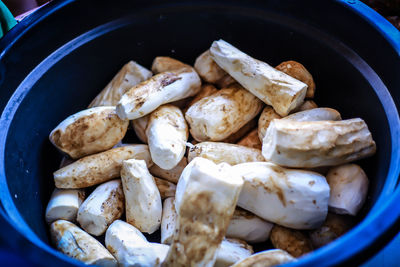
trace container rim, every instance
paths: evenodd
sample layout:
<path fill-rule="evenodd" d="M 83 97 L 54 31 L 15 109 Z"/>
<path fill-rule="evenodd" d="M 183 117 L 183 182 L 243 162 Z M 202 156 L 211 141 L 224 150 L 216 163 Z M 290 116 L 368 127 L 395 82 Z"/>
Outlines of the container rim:
<path fill-rule="evenodd" d="M 380 205 L 380 209 L 375 211 L 372 215 L 371 209 L 368 215 L 359 225 L 352 229 L 352 235 L 347 235 L 329 245 L 317 250 L 313 253 L 303 258 L 300 262 L 290 264 L 286 266 L 296 266 L 327 265 L 325 259 L 328 257 L 330 261 L 329 264 L 336 265 L 346 262 L 352 257 L 356 257 L 359 263 L 362 259 L 373 255 L 365 252 L 376 252 L 394 236 L 394 233 L 398 232 L 400 228 L 400 209 L 397 204 L 400 200 L 400 189 L 398 186 L 395 191 L 390 192 L 390 197 L 384 201 L 378 201 L 374 206 Z M 400 58 L 400 32 L 385 19 L 376 12 L 361 2 L 353 0 L 334 0 L 362 18 L 376 29 L 390 44 Z M 0 61 L 17 40 L 18 40 L 30 29 L 46 18 L 65 6 L 77 0 L 65 0 L 63 1 L 54 1 L 43 7 L 27 17 L 19 23 L 4 36 L 0 41 Z M 68 263 L 83 266 L 83 264 L 60 253 L 38 238 L 21 217 L 10 216 L 10 214 L 0 212 L 0 214 L 11 227 L 17 231 L 29 241 L 45 251 L 62 259 Z M 392 138 L 392 154 L 389 172 L 387 176 L 398 177 L 400 172 L 400 151 L 396 152 L 393 148 L 399 147 L 400 139 L 395 137 L 400 137 L 400 130 L 398 126 L 390 128 Z M 400 121 L 396 110 L 388 115 L 388 121 Z M 4 166 L 0 166 L 0 180 L 5 180 Z M 8 192 L 1 190 L 2 196 L 5 192 L 7 196 L 6 202 L 12 203 L 12 199 Z M 0 129 L 0 139 L 6 138 L 6 130 Z M 4 154 L 4 147 L 0 147 L 1 159 Z M 13 221 L 24 222 L 21 224 L 14 224 Z M 347 244 L 345 252 L 343 249 L 343 243 Z M 2 124 L 4 118 L 2 113 L 0 124 Z M 390 97 L 391 105 L 396 106 Z M 379 235 L 377 232 L 377 226 L 379 226 Z M 0 111 L 4 108 L 0 106 Z"/>

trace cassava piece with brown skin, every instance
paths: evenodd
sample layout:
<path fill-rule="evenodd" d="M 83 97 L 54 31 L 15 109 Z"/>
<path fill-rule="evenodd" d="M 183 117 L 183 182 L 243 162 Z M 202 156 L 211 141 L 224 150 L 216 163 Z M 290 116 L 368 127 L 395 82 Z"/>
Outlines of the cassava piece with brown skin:
<path fill-rule="evenodd" d="M 279 64 L 279 65 L 275 67 L 276 69 L 283 72 L 296 79 L 301 81 L 306 84 L 308 86 L 306 94 L 306 98 L 313 98 L 315 93 L 315 84 L 312 76 L 308 71 L 301 63 L 294 61 L 286 61 Z"/>
<path fill-rule="evenodd" d="M 103 234 L 111 223 L 116 220 L 119 219 L 124 211 L 124 193 L 123 195 L 121 180 L 112 180 L 98 186 L 81 205 L 78 212 L 77 220 L 82 228 L 87 232 L 93 235 L 98 236 Z"/>
<path fill-rule="evenodd" d="M 282 119 L 272 121 L 263 140 L 262 152 L 266 160 L 282 166 L 301 168 L 310 168 L 322 166 L 333 166 L 357 160 L 373 155 L 376 150 L 376 145 L 366 124 L 361 118 L 338 121 L 297 121 Z"/>
<path fill-rule="evenodd" d="M 236 143 L 253 129 L 256 127 L 257 127 L 257 121 L 258 123 L 257 117 L 248 122 L 238 130 L 234 133 L 232 134 L 228 137 L 221 141 L 221 142 L 228 143 Z"/>
<path fill-rule="evenodd" d="M 245 146 L 247 147 L 261 150 L 262 146 L 258 133 L 258 127 L 250 132 L 237 143 L 239 145 Z"/>
<path fill-rule="evenodd" d="M 84 157 L 58 170 L 53 174 L 56 188 L 62 188 L 69 189 L 84 188 L 105 182 L 114 178 L 119 178 L 123 160 L 132 159 L 132 158 L 145 160 L 148 166 L 153 165 L 147 145 L 123 145 L 125 146 L 111 149 L 107 151 Z"/>
<path fill-rule="evenodd" d="M 88 108 L 99 106 L 116 106 L 123 94 L 131 88 L 139 83 L 148 79 L 152 76 L 152 72 L 137 63 L 133 61 L 130 61 L 122 67 L 122 68 L 110 82 L 90 104 Z"/>
<path fill-rule="evenodd" d="M 159 177 L 175 184 L 177 183 L 183 170 L 186 166 L 188 162 L 186 157 L 183 157 L 182 159 L 173 169 L 169 170 L 165 170 L 154 164 L 149 169 L 150 173 L 155 176 Z"/>
<path fill-rule="evenodd" d="M 151 113 L 146 130 L 147 139 L 150 152 L 153 162 L 161 168 L 167 170 L 173 169 L 182 159 L 186 151 L 186 144 L 189 133 L 185 119 L 180 109 L 172 105 L 166 105 L 161 106 Z"/>
<path fill-rule="evenodd" d="M 141 83 L 133 87 L 122 96 L 116 108 L 118 116 L 123 119 L 133 120 L 145 116 L 164 104 L 172 102 L 196 95 L 201 90 L 201 81 L 196 72 L 190 69 L 182 68 L 182 69 L 165 72 L 160 73 Z"/>
<path fill-rule="evenodd" d="M 209 49 L 197 57 L 195 62 L 194 67 L 201 78 L 206 82 L 214 84 L 221 88 L 222 88 L 236 82 L 231 76 L 218 66 L 212 58 Z"/>
<path fill-rule="evenodd" d="M 311 242 L 306 234 L 299 231 L 276 225 L 272 229 L 270 237 L 272 244 L 275 248 L 284 250 L 293 256 L 297 258 L 312 251 L 313 250 Z"/>
<path fill-rule="evenodd" d="M 272 120 L 283 118 L 278 114 L 277 114 L 271 106 L 266 106 L 261 113 L 258 123 L 258 135 L 260 140 L 262 141 L 269 126 Z"/>
<path fill-rule="evenodd" d="M 166 180 L 155 177 L 154 178 L 155 182 L 158 189 L 160 193 L 161 199 L 165 199 L 171 197 L 175 197 L 176 185 Z"/>
<path fill-rule="evenodd" d="M 232 267 L 270 267 L 280 265 L 282 264 L 291 262 L 296 261 L 296 259 L 286 252 L 282 250 L 278 249 L 272 249 L 274 250 L 269 250 L 257 253 L 231 266 Z"/>
<path fill-rule="evenodd" d="M 126 221 L 136 227 L 141 231 L 151 234 L 155 232 L 160 227 L 161 221 L 162 209 L 161 196 L 153 177 L 148 170 L 145 161 L 141 160 L 131 159 L 123 162 L 121 172 L 121 178 L 125 197 L 126 217 Z"/>
<path fill-rule="evenodd" d="M 260 150 L 243 146 L 238 145 L 219 142 L 203 142 L 195 145 L 189 148 L 188 157 L 188 162 L 192 161 L 196 157 L 200 157 L 208 159 L 212 161 L 217 164 L 225 162 L 231 165 L 234 165 L 247 162 L 255 162 L 266 161 L 262 155 Z"/>
<path fill-rule="evenodd" d="M 308 171 L 292 169 L 286 169 L 269 162 L 250 162 L 232 166 L 233 172 L 243 177 L 244 183 L 238 202 L 238 206 L 253 213 L 265 220 L 294 229 L 314 229 L 320 226 L 325 220 L 328 210 L 329 190 L 329 186 L 324 177 L 317 173 Z"/>
<path fill-rule="evenodd" d="M 249 56 L 223 40 L 214 41 L 210 49 L 212 57 L 216 63 L 245 88 L 265 103 L 272 106 L 277 113 L 281 116 L 285 116 L 295 109 L 303 103 L 307 88 L 306 84 L 270 66 L 266 63 Z"/>
<path fill-rule="evenodd" d="M 51 238 L 53 243 L 57 249 L 68 256 L 85 263 L 89 265 L 95 265 L 107 267 L 114 267 L 118 266 L 117 262 L 107 249 L 98 241 L 87 233 L 72 223 L 64 220 L 57 220 L 51 224 L 50 229 Z"/>
<path fill-rule="evenodd" d="M 207 159 L 199 158 L 195 158 L 184 170 L 178 183 L 177 188 L 175 202 L 175 206 L 178 216 L 176 222 L 174 237 L 166 259 L 163 266 L 213 266 L 216 259 L 215 254 L 224 236 L 235 207 L 241 188 L 243 185 L 243 180 L 231 171 L 231 166 L 225 163 L 217 165 Z"/>
<path fill-rule="evenodd" d="M 191 106 L 190 106 L 185 115 L 185 117 L 190 127 L 190 132 L 194 139 L 198 141 L 219 141 L 223 140 L 239 130 L 243 126 L 255 117 L 262 109 L 263 103 L 250 93 L 238 85 L 236 84 L 220 90 L 213 94 L 198 101 Z"/>
<path fill-rule="evenodd" d="M 180 61 L 170 57 L 159 56 L 154 59 L 152 65 L 151 69 L 154 74 L 158 74 L 164 72 L 182 69 L 185 68 L 193 71 L 193 67 Z"/>
<path fill-rule="evenodd" d="M 59 189 L 55 188 L 51 196 L 45 212 L 46 222 L 49 223 L 60 219 L 75 222 L 78 210 L 81 204 L 85 198 L 85 191 L 80 189 Z"/>
<path fill-rule="evenodd" d="M 50 134 L 49 139 L 56 147 L 67 154 L 74 159 L 104 151 L 109 149 L 122 140 L 125 135 L 129 123 L 119 118 L 116 113 L 115 107 L 94 107 L 77 113 L 69 117 L 60 123 Z"/>

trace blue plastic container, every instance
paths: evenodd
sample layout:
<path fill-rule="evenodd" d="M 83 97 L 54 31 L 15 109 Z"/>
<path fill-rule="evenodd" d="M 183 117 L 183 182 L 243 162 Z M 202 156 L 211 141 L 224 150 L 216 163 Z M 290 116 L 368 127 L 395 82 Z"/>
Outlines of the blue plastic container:
<path fill-rule="evenodd" d="M 80 263 L 59 253 L 49 245 L 48 227 L 44 220 L 44 210 L 54 186 L 52 174 L 58 167 L 61 156 L 48 140 L 48 133 L 64 118 L 84 108 L 107 83 L 124 63 L 132 59 L 149 68 L 153 58 L 160 55 L 171 56 L 192 64 L 196 56 L 208 48 L 213 40 L 222 38 L 252 55 L 273 65 L 291 59 L 303 63 L 313 75 L 317 86 L 316 103 L 338 109 L 344 118 L 361 117 L 367 122 L 378 147 L 376 155 L 360 162 L 371 180 L 369 198 L 359 217 L 360 223 L 340 239 L 304 257 L 292 266 L 327 266 L 340 265 L 353 266 L 364 261 L 384 246 L 399 231 L 400 205 L 400 190 L 397 186 L 400 168 L 400 126 L 397 108 L 400 102 L 400 33 L 379 15 L 358 1 L 297 1 L 293 0 L 279 1 L 109 1 L 70 0 L 52 2 L 20 23 L 0 41 L 0 109 L 4 109 L 0 121 L 0 195 L 2 207 L 0 241 L 16 251 L 35 264 L 54 266 L 80 265 Z"/>

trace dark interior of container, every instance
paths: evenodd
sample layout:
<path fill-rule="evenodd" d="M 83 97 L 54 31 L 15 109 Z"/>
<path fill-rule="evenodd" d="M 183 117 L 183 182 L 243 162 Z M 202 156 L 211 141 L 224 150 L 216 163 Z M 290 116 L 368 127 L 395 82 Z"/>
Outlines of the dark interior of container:
<path fill-rule="evenodd" d="M 332 107 L 341 112 L 343 118 L 360 117 L 366 121 L 377 144 L 378 149 L 376 155 L 360 162 L 371 181 L 368 201 L 358 219 L 362 219 L 377 199 L 385 182 L 390 160 L 390 133 L 384 110 L 375 90 L 383 90 L 375 84 L 373 89 L 371 78 L 356 64 L 362 60 L 347 47 L 318 29 L 294 19 L 272 12 L 251 9 L 231 8 L 209 8 L 200 6 L 196 8 L 152 9 L 135 10 L 132 15 L 100 27 L 62 47 L 31 72 L 22 85 L 31 88 L 18 108 L 9 130 L 5 152 L 6 174 L 10 192 L 17 208 L 27 223 L 42 240 L 49 242 L 47 226 L 44 219 L 44 211 L 54 186 L 52 174 L 58 167 L 62 156 L 49 142 L 48 135 L 53 128 L 66 117 L 85 108 L 127 61 L 133 60 L 149 69 L 155 56 L 170 56 L 192 65 L 196 57 L 210 46 L 213 40 L 222 38 L 254 57 L 275 66 L 285 60 L 295 60 L 303 63 L 313 76 L 316 84 L 316 95 L 315 102 L 322 107 Z"/>

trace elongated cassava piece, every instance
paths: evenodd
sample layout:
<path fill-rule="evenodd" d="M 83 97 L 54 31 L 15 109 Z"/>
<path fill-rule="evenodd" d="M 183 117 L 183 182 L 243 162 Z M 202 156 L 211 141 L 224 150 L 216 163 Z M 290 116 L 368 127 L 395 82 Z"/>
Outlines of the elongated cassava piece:
<path fill-rule="evenodd" d="M 231 169 L 232 167 L 227 164 L 216 165 L 212 161 L 202 158 L 195 158 L 184 170 L 178 183 L 177 188 L 175 202 L 175 206 L 178 216 L 173 241 L 163 266 L 213 266 L 216 258 L 215 254 L 224 236 L 235 207 L 243 182 L 242 178 L 236 175 Z"/>
<path fill-rule="evenodd" d="M 279 165 L 290 167 L 309 168 L 323 166 L 333 166 L 357 160 L 374 154 L 376 150 L 376 146 L 371 134 L 366 124 L 362 119 L 357 118 L 348 120 L 336 121 L 297 121 L 282 119 L 272 121 L 263 140 L 263 145 L 262 152 L 266 160 L 273 162 Z"/>
<path fill-rule="evenodd" d="M 161 221 L 162 209 L 161 196 L 153 177 L 149 172 L 145 161 L 141 160 L 131 159 L 123 162 L 123 165 L 121 171 L 121 178 L 125 197 L 126 221 L 139 229 L 139 230 L 150 234 L 155 232 L 160 227 Z"/>
<path fill-rule="evenodd" d="M 174 197 L 169 197 L 164 200 L 161 224 L 161 243 L 166 244 L 171 244 L 174 236 L 176 222 L 177 216 L 174 203 L 175 199 Z"/>
<path fill-rule="evenodd" d="M 294 229 L 314 229 L 320 226 L 324 221 L 328 211 L 329 186 L 324 177 L 317 173 L 308 171 L 291 169 L 286 169 L 272 163 L 266 162 L 251 162 L 236 165 L 232 167 L 233 171 L 244 178 L 244 185 L 238 202 L 238 206 L 249 211 L 262 218 L 268 221 Z"/>
<path fill-rule="evenodd" d="M 231 165 L 234 165 L 246 162 L 265 161 L 264 157 L 262 155 L 260 150 L 234 144 L 230 144 L 218 142 L 203 142 L 195 145 L 189 149 L 188 158 L 188 162 L 190 162 L 196 157 L 200 157 L 208 159 L 212 161 L 217 164 L 225 162 Z"/>
<path fill-rule="evenodd" d="M 302 104 L 307 90 L 307 85 L 282 72 L 277 70 L 266 63 L 253 58 L 247 55 L 223 40 L 214 41 L 210 49 L 211 55 L 215 62 L 239 83 L 265 103 L 272 106 L 277 113 L 282 116 L 286 116 L 289 112 Z"/>
<path fill-rule="evenodd" d="M 247 147 L 256 149 L 261 150 L 262 148 L 262 144 L 258 134 L 258 129 L 256 128 L 250 132 L 237 143 L 239 145 L 245 146 Z"/>
<path fill-rule="evenodd" d="M 90 104 L 88 108 L 99 106 L 116 106 L 122 95 L 132 87 L 148 79 L 152 76 L 152 72 L 137 63 L 133 61 L 129 61 L 129 62 L 122 67 L 122 68 L 111 81 L 107 85 L 96 97 Z"/>
<path fill-rule="evenodd" d="M 234 213 L 229 225 L 226 233 L 226 237 L 232 238 L 236 238 L 244 241 L 254 243 L 265 242 L 269 237 L 273 224 L 264 220 L 253 214 L 247 211 L 237 208 Z"/>
<path fill-rule="evenodd" d="M 296 261 L 296 259 L 286 252 L 282 250 L 278 249 L 272 249 L 274 250 L 269 250 L 261 252 L 254 254 L 247 258 L 231 266 L 234 267 L 270 267 L 280 265 L 282 264 Z"/>
<path fill-rule="evenodd" d="M 194 67 L 201 78 L 206 82 L 214 84 L 221 88 L 222 88 L 236 82 L 231 76 L 218 66 L 212 58 L 209 49 L 197 57 L 195 62 Z"/>
<path fill-rule="evenodd" d="M 173 169 L 169 170 L 165 170 L 161 168 L 154 164 L 154 165 L 149 168 L 150 173 L 155 176 L 159 177 L 168 181 L 176 184 L 178 181 L 184 168 L 185 168 L 188 162 L 186 157 L 183 157 L 182 159 Z"/>
<path fill-rule="evenodd" d="M 315 108 L 311 109 L 308 109 L 294 113 L 281 119 L 286 119 L 298 121 L 316 121 L 331 120 L 336 121 L 341 120 L 341 116 L 339 112 L 333 109 L 329 108 Z M 258 130 L 260 139 L 262 141 L 269 126 L 269 125 L 273 119 L 280 119 L 281 117 L 277 114 L 274 111 L 271 107 L 265 107 L 260 117 L 259 121 Z"/>
<path fill-rule="evenodd" d="M 275 68 L 304 83 L 308 85 L 307 89 L 306 96 L 308 98 L 313 98 L 315 93 L 315 84 L 312 76 L 309 72 L 301 63 L 294 61 L 290 60 L 292 61 L 286 61 L 281 63 L 277 66 Z"/>
<path fill-rule="evenodd" d="M 263 103 L 253 95 L 239 85 L 236 84 L 222 89 L 211 95 L 203 98 L 190 106 L 185 115 L 186 120 L 190 126 L 190 132 L 194 139 L 198 141 L 219 141 L 223 140 L 239 130 L 243 126 L 255 117 L 262 109 Z"/>
<path fill-rule="evenodd" d="M 50 134 L 49 139 L 56 147 L 70 156 L 71 158 L 76 159 L 88 155 L 96 153 L 110 149 L 124 137 L 129 123 L 119 118 L 116 113 L 115 107 L 106 106 L 108 107 L 96 107 L 84 110 L 70 116 L 60 123 Z"/>
<path fill-rule="evenodd" d="M 85 157 L 78 160 L 65 167 L 64 167 L 53 173 L 54 177 L 56 188 L 67 188 L 65 189 L 83 188 L 95 185 L 119 177 L 123 161 L 132 158 L 145 160 L 149 167 L 153 164 L 150 155 L 147 145 L 123 145 L 125 146 L 111 149 L 107 151 Z"/>
<path fill-rule="evenodd" d="M 79 208 L 85 197 L 85 193 L 84 190 L 74 189 L 59 189 L 55 188 L 51 196 L 45 212 L 46 222 L 50 223 L 54 221 L 59 220 L 75 221 L 77 214 Z"/>
<path fill-rule="evenodd" d="M 155 182 L 160 193 L 161 199 L 165 199 L 169 197 L 175 197 L 176 185 L 166 180 L 155 177 L 154 178 Z"/>
<path fill-rule="evenodd" d="M 235 239 L 224 239 L 221 243 L 216 253 L 217 257 L 215 262 L 214 267 L 227 267 L 232 265 L 239 261 L 244 259 L 252 255 L 253 251 L 252 247 L 245 242 L 241 240 Z"/>
<path fill-rule="evenodd" d="M 98 186 L 81 205 L 78 212 L 77 220 L 83 229 L 90 234 L 97 236 L 102 235 L 107 229 L 112 222 L 120 218 L 124 210 L 124 196 L 122 188 L 121 180 L 112 180 Z"/>
<path fill-rule="evenodd" d="M 145 116 L 164 104 L 172 102 L 192 96 L 196 95 L 201 90 L 201 82 L 199 77 L 195 71 L 191 69 L 183 68 L 183 69 L 159 73 L 148 80 L 141 83 L 133 87 L 122 96 L 116 108 L 118 116 L 122 119 L 126 119 L 133 120 Z"/>
<path fill-rule="evenodd" d="M 294 113 L 290 115 L 283 118 L 281 118 L 287 120 L 304 121 L 338 121 L 342 119 L 340 114 L 337 110 L 330 108 L 314 108 L 312 109 L 306 110 Z"/>
<path fill-rule="evenodd" d="M 193 70 L 193 67 L 180 61 L 170 57 L 159 56 L 154 59 L 152 65 L 152 70 L 154 74 L 158 74 L 164 72 L 178 70 L 184 68 L 188 69 Z"/>
<path fill-rule="evenodd" d="M 313 250 L 311 242 L 307 235 L 302 232 L 298 230 L 290 229 L 281 226 L 275 225 L 272 229 L 271 233 L 270 238 L 272 244 L 275 248 L 284 250 L 290 254 L 294 257 L 299 257 L 312 251 Z"/>
<path fill-rule="evenodd" d="M 87 233 L 72 223 L 64 220 L 57 220 L 51 224 L 50 229 L 51 238 L 53 243 L 57 249 L 68 256 L 83 262 L 84 263 L 90 265 L 95 265 L 109 267 L 118 266 L 117 262 L 107 249 L 98 241 Z"/>
<path fill-rule="evenodd" d="M 163 105 L 150 114 L 149 121 L 146 130 L 147 139 L 150 152 L 153 162 L 161 168 L 167 170 L 173 169 L 182 159 L 186 151 L 186 143 L 189 135 L 188 128 L 184 117 L 180 109 L 172 105 Z"/>
<path fill-rule="evenodd" d="M 159 266 L 164 260 L 168 251 L 169 246 L 161 244 L 148 242 L 141 232 L 133 226 L 120 220 L 117 220 L 109 227 L 106 233 L 105 242 L 107 248 L 114 256 L 118 260 L 119 266 L 145 266 L 154 267 Z"/>
<path fill-rule="evenodd" d="M 327 175 L 327 180 L 331 189 L 331 193 L 329 201 L 329 210 L 338 214 L 346 214 L 355 216 L 362 207 L 367 197 L 369 182 L 368 178 L 360 166 L 353 164 L 347 164 L 339 166 L 330 169 Z"/>
<path fill-rule="evenodd" d="M 147 144 L 148 140 L 147 142 L 146 130 L 148 123 L 150 115 L 147 115 L 131 121 L 132 128 L 134 129 L 136 135 L 139 139 L 142 142 Z"/>

